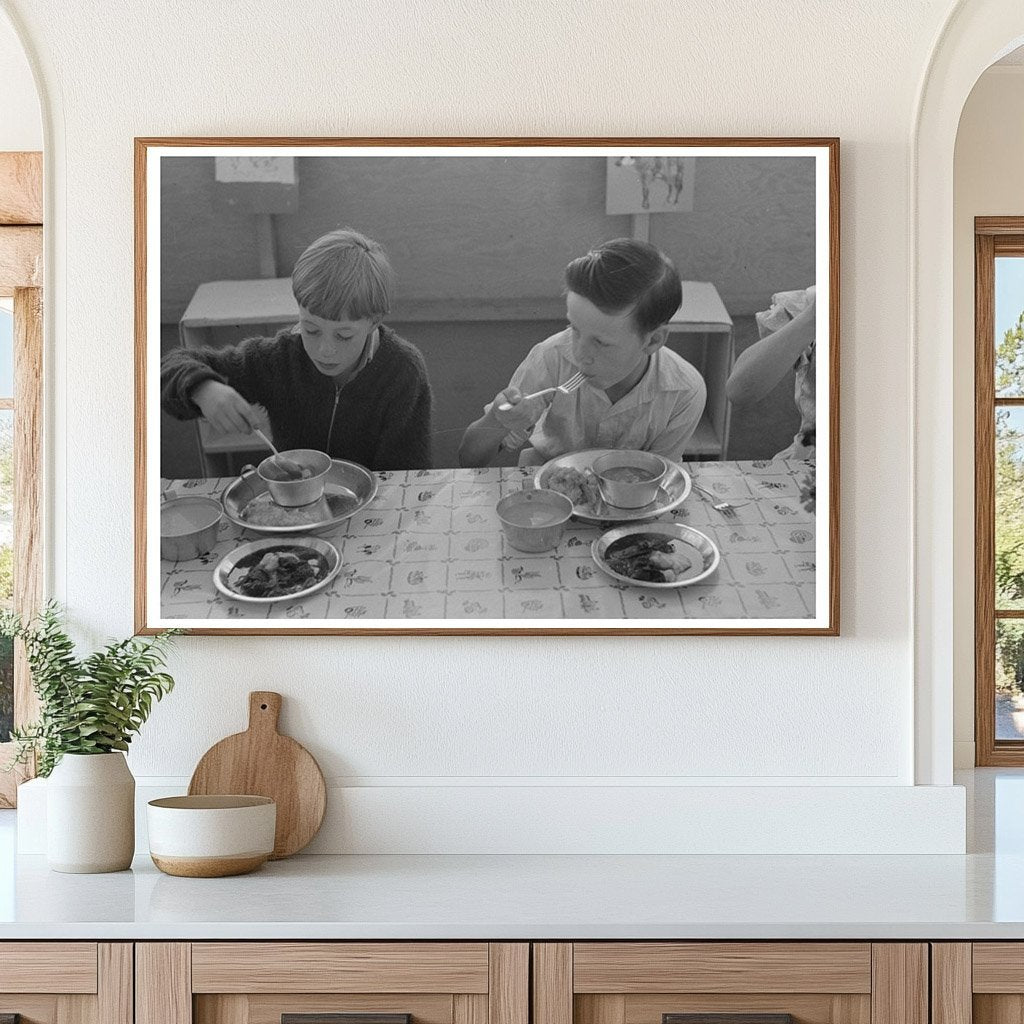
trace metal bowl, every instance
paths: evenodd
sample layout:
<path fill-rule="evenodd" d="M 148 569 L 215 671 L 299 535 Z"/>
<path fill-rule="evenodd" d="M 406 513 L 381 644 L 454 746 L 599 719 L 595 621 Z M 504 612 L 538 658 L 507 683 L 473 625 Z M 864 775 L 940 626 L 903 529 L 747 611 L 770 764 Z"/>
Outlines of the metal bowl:
<path fill-rule="evenodd" d="M 197 495 L 180 496 L 171 490 L 164 497 L 161 507 L 160 540 L 161 559 L 172 561 L 185 561 L 197 558 L 211 551 L 216 545 L 223 512 L 221 502 L 213 498 Z"/>
<path fill-rule="evenodd" d="M 497 503 L 496 511 L 509 544 L 516 550 L 533 553 L 541 552 L 557 548 L 573 510 L 572 502 L 564 495 L 556 491 L 544 489 L 519 490 L 504 497 Z"/>
<path fill-rule="evenodd" d="M 646 506 L 655 500 L 668 469 L 666 461 L 660 456 L 649 452 L 637 450 L 614 450 L 597 457 L 592 464 L 592 470 L 597 479 L 601 495 L 608 504 L 617 508 L 636 509 Z"/>
<path fill-rule="evenodd" d="M 275 502 L 266 485 L 251 465 L 243 468 L 240 476 L 227 487 L 223 495 L 224 512 L 230 521 L 247 530 L 274 536 L 285 536 L 331 532 L 370 504 L 377 495 L 378 481 L 376 475 L 357 463 L 335 459 L 328 470 L 324 492 L 320 500 L 310 505 L 297 508 L 284 508 Z"/>
<path fill-rule="evenodd" d="M 308 537 L 266 538 L 244 544 L 232 551 L 219 562 L 213 573 L 214 586 L 223 596 L 236 601 L 255 604 L 268 604 L 280 601 L 292 601 L 299 600 L 324 588 L 336 577 L 342 565 L 339 551 L 330 543 L 320 538 Z M 328 568 L 324 576 L 306 588 L 287 594 L 261 597 L 242 594 L 231 587 L 231 573 L 237 569 L 246 569 L 257 563 L 266 553 L 283 548 L 304 548 L 326 558 Z"/>
<path fill-rule="evenodd" d="M 689 496 L 691 489 L 690 476 L 682 466 L 670 460 L 666 460 L 668 471 L 654 501 L 639 509 L 623 509 L 611 506 L 602 498 L 596 506 L 578 505 L 574 507 L 574 516 L 581 522 L 610 526 L 615 523 L 638 522 L 653 519 L 680 506 Z M 584 473 L 591 468 L 593 460 L 611 450 L 607 449 L 592 449 L 566 454 L 552 459 L 538 470 L 535 477 L 536 485 L 541 488 L 547 487 L 553 472 L 559 468 L 569 468 Z"/>
<path fill-rule="evenodd" d="M 326 453 L 315 450 L 298 449 L 278 453 L 309 471 L 311 476 L 298 479 L 280 479 L 275 455 L 270 456 L 259 463 L 256 472 L 265 483 L 275 502 L 286 507 L 295 507 L 308 505 L 319 500 L 323 496 L 325 483 L 332 461 Z"/>
<path fill-rule="evenodd" d="M 682 524 L 667 524 L 654 523 L 643 525 L 634 525 L 615 528 L 604 533 L 592 543 L 591 554 L 599 568 L 614 579 L 633 586 L 658 589 L 669 589 L 692 585 L 708 578 L 717 570 L 721 556 L 718 548 L 712 540 L 700 531 Z M 607 560 L 608 549 L 619 540 L 635 535 L 653 535 L 682 543 L 693 549 L 702 563 L 694 567 L 694 574 L 684 579 L 671 582 L 642 581 L 622 574 L 612 569 Z"/>

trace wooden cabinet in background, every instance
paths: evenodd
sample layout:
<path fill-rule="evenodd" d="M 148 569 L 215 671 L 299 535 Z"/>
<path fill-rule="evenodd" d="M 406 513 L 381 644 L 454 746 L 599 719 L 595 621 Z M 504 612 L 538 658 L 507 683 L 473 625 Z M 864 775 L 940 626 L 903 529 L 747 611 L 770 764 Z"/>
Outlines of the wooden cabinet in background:
<path fill-rule="evenodd" d="M 1024 1024 L 1024 943 L 720 942 L 172 942 L 106 943 L 102 942 L 0 942 L 0 1016 L 20 1014 L 20 1024 Z"/>
<path fill-rule="evenodd" d="M 1024 1019 L 1024 942 L 978 942 L 974 943 L 933 943 L 933 1024 L 1020 1024 Z"/>
<path fill-rule="evenodd" d="M 0 1017 L 14 1016 L 23 1024 L 133 1024 L 133 947 L 131 943 L 61 942 L 0 942 Z"/>
<path fill-rule="evenodd" d="M 136 1024 L 403 1024 L 406 1014 L 410 1024 L 529 1024 L 529 944 L 523 943 L 449 942 L 344 943 L 285 942 L 138 943 L 136 947 Z"/>
<path fill-rule="evenodd" d="M 787 1024 L 787 1014 L 794 1024 L 928 1024 L 929 949 L 925 943 L 648 942 L 538 943 L 533 946 L 533 1024 L 712 1024 L 703 1015 L 732 1015 L 732 1024 Z M 730 1017 L 716 1017 L 717 1024 L 730 1024 Z"/>

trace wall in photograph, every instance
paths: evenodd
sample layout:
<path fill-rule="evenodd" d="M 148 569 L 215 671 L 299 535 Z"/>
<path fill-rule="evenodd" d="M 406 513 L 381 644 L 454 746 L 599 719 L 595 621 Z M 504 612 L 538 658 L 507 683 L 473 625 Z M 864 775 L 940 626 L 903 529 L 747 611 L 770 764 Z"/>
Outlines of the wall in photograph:
<path fill-rule="evenodd" d="M 173 658 L 178 691 L 159 706 L 130 752 L 139 778 L 185 779 L 212 741 L 243 726 L 238 710 L 250 688 L 286 689 L 289 732 L 315 753 L 333 787 L 352 783 L 338 805 L 379 807 L 414 790 L 419 802 L 440 793 L 451 808 L 502 806 L 494 835 L 511 837 L 519 809 L 559 804 L 570 826 L 578 806 L 608 805 L 599 782 L 627 783 L 632 805 L 682 791 L 706 796 L 703 834 L 714 834 L 725 801 L 707 788 L 734 786 L 750 807 L 795 808 L 810 833 L 823 819 L 805 809 L 813 796 L 842 808 L 850 796 L 879 809 L 893 792 L 940 799 L 947 787 L 912 787 L 914 712 L 912 441 L 908 413 L 913 401 L 908 300 L 911 129 L 928 60 L 948 12 L 948 3 L 822 5 L 777 6 L 724 0 L 701 18 L 682 5 L 629 3 L 622 18 L 602 2 L 547 6 L 517 0 L 496 9 L 445 2 L 384 7 L 366 0 L 314 6 L 315 19 L 289 18 L 270 0 L 187 8 L 113 0 L 100 8 L 11 0 L 38 65 L 50 107 L 55 175 L 48 198 L 55 286 L 48 332 L 52 507 L 50 584 L 88 640 L 123 634 L 132 624 L 132 137 L 142 135 L 594 135 L 838 135 L 844 146 L 842 311 L 844 450 L 843 636 L 837 639 L 759 638 L 184 638 Z M 925 820 L 953 824 L 957 816 L 944 804 L 898 829 L 892 840 L 909 844 L 925 833 Z M 866 844 L 892 834 L 891 818 L 861 833 Z M 350 74 L 339 73 L 340 43 L 354 56 Z"/>
<path fill-rule="evenodd" d="M 464 168 L 408 158 L 367 157 L 353 168 L 302 158 L 297 161 L 299 199 L 297 212 L 275 216 L 277 273 L 287 277 L 297 256 L 314 238 L 335 227 L 352 226 L 379 240 L 390 251 L 398 276 L 398 319 L 406 309 L 420 314 L 426 301 L 440 318 L 450 311 L 464 320 L 470 307 L 481 320 L 519 315 L 518 299 L 528 297 L 528 308 L 557 306 L 565 263 L 602 240 L 632 233 L 630 216 L 605 214 L 606 160 L 601 157 L 529 162 L 480 157 Z M 813 162 L 796 158 L 784 167 L 766 158 L 736 163 L 710 157 L 698 161 L 693 212 L 652 217 L 650 238 L 674 259 L 684 279 L 713 280 L 730 312 L 743 315 L 766 307 L 771 292 L 807 286 L 813 278 Z M 246 206 L 226 202 L 215 186 L 212 157 L 169 167 L 163 213 L 174 255 L 163 266 L 163 321 L 176 324 L 196 288 L 202 281 L 259 277 L 254 219 Z"/>

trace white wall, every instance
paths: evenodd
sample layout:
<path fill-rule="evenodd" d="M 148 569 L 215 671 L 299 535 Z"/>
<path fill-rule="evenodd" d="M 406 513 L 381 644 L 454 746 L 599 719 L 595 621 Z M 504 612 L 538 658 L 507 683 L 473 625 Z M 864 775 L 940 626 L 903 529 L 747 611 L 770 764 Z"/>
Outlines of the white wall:
<path fill-rule="evenodd" d="M 179 685 L 134 746 L 131 763 L 137 775 L 178 782 L 212 740 L 241 726 L 246 691 L 270 687 L 286 694 L 285 728 L 308 744 L 334 782 L 382 792 L 415 784 L 422 800 L 483 784 L 537 786 L 635 782 L 693 786 L 907 787 L 913 782 L 914 682 L 912 547 L 910 152 L 917 89 L 948 6 L 946 0 L 825 6 L 812 0 L 770 5 L 725 0 L 700 10 L 672 2 L 468 5 L 452 0 L 278 4 L 268 0 L 201 5 L 19 1 L 7 5 L 40 63 L 52 108 L 54 142 L 47 200 L 54 590 L 90 637 L 128 633 L 132 626 L 132 137 L 138 135 L 836 135 L 842 138 L 842 638 L 765 638 L 189 638 L 181 641 L 172 666 Z M 878 833 L 894 834 L 878 790 Z M 956 832 L 956 802 L 939 809 Z"/>
<path fill-rule="evenodd" d="M 24 48 L 7 19 L 0 15 L 0 151 L 40 151 L 43 147 L 42 124 L 36 87 Z"/>
<path fill-rule="evenodd" d="M 1024 64 L 994 67 L 981 75 L 964 108 L 957 136 L 954 167 L 955 207 L 954 232 L 954 439 L 955 547 L 954 634 L 955 682 L 954 692 L 956 764 L 965 768 L 974 764 L 974 520 L 973 507 L 974 449 L 974 217 L 989 215 L 1024 215 Z"/>

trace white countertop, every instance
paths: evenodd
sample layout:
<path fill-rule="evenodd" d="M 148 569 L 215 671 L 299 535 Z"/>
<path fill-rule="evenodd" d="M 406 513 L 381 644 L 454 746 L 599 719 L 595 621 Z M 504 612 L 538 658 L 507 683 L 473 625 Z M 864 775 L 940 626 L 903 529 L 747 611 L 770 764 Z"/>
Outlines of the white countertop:
<path fill-rule="evenodd" d="M 13 814 L 0 812 L 0 861 L 15 868 L 0 874 L 0 938 L 205 939 L 972 939 L 1024 937 L 1024 773 L 989 772 L 965 780 L 970 794 L 972 853 L 964 856 L 305 856 L 268 864 L 252 875 L 223 879 L 180 879 L 161 874 L 147 858 L 138 857 L 131 871 L 102 875 L 63 875 L 49 871 L 42 856 L 13 857 Z"/>
<path fill-rule="evenodd" d="M 532 856 L 446 856 L 300 857 L 270 864 L 252 875 L 223 879 L 194 880 L 166 876 L 139 858 L 132 871 L 105 875 L 61 875 L 49 871 L 42 856 L 19 859 L 13 892 L 0 899 L 0 938 L 251 939 L 555 939 L 641 938 L 676 939 L 877 938 L 881 939 L 1024 938 L 1024 856 L 945 856 L 872 857 Z"/>

